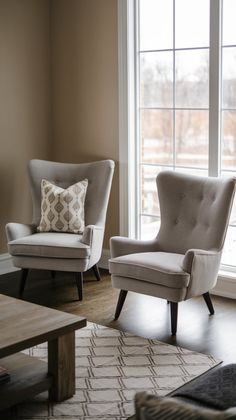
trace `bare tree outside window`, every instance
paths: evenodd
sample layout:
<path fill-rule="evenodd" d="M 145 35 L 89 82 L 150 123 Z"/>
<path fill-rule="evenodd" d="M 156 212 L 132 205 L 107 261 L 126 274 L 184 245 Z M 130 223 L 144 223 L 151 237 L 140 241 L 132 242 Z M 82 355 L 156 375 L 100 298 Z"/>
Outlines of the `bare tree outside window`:
<path fill-rule="evenodd" d="M 139 58 L 139 123 L 140 175 L 140 231 L 143 238 L 152 237 L 156 235 L 159 224 L 160 213 L 156 187 L 156 177 L 159 172 L 165 169 L 185 172 L 198 175 L 208 175 L 209 157 L 209 60 L 210 42 L 209 38 L 210 20 L 209 14 L 210 6 L 209 0 L 139 0 L 139 31 L 140 47 L 138 52 Z M 236 26 L 234 20 L 236 13 L 236 0 L 223 0 L 222 67 L 222 93 L 221 126 L 221 139 L 216 139 L 216 143 L 221 141 L 221 177 L 236 175 Z M 223 259 L 223 263 L 235 266 L 236 228 L 236 203 L 234 203 Z"/>

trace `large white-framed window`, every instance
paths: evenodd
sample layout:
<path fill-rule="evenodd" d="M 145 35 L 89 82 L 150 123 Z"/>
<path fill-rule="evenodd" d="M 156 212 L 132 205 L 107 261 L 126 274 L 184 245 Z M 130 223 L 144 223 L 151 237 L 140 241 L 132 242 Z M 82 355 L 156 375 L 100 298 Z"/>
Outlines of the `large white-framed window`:
<path fill-rule="evenodd" d="M 202 175 L 217 176 L 236 175 L 236 31 L 233 19 L 236 13 L 236 0 L 158 0 L 118 0 L 119 32 L 119 61 L 120 65 L 119 74 L 125 76 L 123 82 L 120 77 L 120 98 L 123 91 L 123 100 L 120 100 L 120 131 L 120 159 L 122 171 L 120 182 L 120 215 L 121 233 L 134 237 L 147 238 L 153 237 L 157 231 L 160 217 L 156 190 L 155 179 L 158 172 L 167 168 L 172 170 Z M 234 205 L 223 258 L 224 269 L 236 271 L 236 205 Z"/>

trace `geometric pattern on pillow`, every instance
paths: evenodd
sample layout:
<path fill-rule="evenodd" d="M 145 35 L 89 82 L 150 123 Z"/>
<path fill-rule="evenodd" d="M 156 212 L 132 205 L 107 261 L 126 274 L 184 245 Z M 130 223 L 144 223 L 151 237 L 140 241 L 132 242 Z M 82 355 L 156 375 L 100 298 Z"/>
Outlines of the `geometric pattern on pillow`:
<path fill-rule="evenodd" d="M 47 232 L 52 231 L 56 232 L 79 233 L 83 233 L 85 225 L 84 206 L 88 182 L 87 178 L 65 189 L 59 187 L 47 180 L 43 179 L 41 182 L 41 218 L 40 223 L 37 229 L 40 232 Z"/>

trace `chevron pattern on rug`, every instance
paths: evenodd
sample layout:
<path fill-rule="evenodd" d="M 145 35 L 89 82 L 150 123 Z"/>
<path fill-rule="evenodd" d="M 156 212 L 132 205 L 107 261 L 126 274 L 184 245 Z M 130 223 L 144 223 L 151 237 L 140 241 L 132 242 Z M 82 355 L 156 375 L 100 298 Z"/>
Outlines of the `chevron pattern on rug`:
<path fill-rule="evenodd" d="M 43 420 L 123 420 L 134 414 L 133 396 L 136 392 L 146 390 L 156 395 L 163 396 L 176 389 L 185 383 L 220 363 L 214 357 L 198 353 L 150 339 L 135 336 L 129 333 L 120 331 L 92 323 L 88 323 L 87 327 L 76 331 L 76 393 L 74 397 L 62 403 L 48 403 L 47 394 L 43 394 L 30 401 L 13 408 L 11 412 L 6 413 L 6 419 Z M 47 360 L 47 344 L 42 344 L 29 350 L 28 354 Z"/>

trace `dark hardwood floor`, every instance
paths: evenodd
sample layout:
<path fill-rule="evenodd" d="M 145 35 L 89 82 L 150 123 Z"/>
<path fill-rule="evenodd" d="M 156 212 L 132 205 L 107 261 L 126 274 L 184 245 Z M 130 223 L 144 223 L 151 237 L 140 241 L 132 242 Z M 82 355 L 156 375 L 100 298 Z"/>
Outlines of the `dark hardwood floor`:
<path fill-rule="evenodd" d="M 97 281 L 92 270 L 84 275 L 84 298 L 82 302 L 78 301 L 76 283 L 71 273 L 56 273 L 54 280 L 49 272 L 32 270 L 29 275 L 24 294 L 24 299 L 35 303 L 86 317 L 90 321 L 115 328 L 128 331 L 140 336 L 157 339 L 164 342 L 184 347 L 188 349 L 211 354 L 227 363 L 236 363 L 236 301 L 222 297 L 212 296 L 213 303 L 215 308 L 215 315 L 210 316 L 203 297 L 192 299 L 179 305 L 179 319 L 177 337 L 172 337 L 170 333 L 170 306 L 164 300 L 129 292 L 119 319 L 114 322 L 114 314 L 119 291 L 111 287 L 110 277 L 107 271 L 101 269 L 102 281 Z M 18 297 L 20 272 L 14 272 L 0 276 L 0 293 Z"/>

